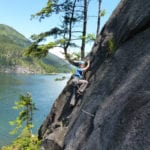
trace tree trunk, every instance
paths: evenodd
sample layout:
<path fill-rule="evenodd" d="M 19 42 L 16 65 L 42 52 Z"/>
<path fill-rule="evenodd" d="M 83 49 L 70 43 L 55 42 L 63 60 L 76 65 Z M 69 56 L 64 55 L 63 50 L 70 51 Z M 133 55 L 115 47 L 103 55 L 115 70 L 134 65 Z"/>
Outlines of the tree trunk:
<path fill-rule="evenodd" d="M 100 17 L 101 7 L 101 0 L 98 0 L 98 14 L 97 23 L 97 27 L 96 38 L 98 36 L 100 29 L 100 19 L 101 15 Z"/>
<path fill-rule="evenodd" d="M 68 40 L 64 49 L 65 49 L 65 53 L 67 56 L 67 50 L 69 46 L 72 39 L 72 28 L 73 20 L 75 12 L 76 2 L 78 0 L 74 0 L 71 13 L 71 17 L 69 21 L 69 33 Z"/>
<path fill-rule="evenodd" d="M 86 32 L 87 28 L 86 30 L 87 26 L 87 14 L 88 4 L 87 0 L 84 0 L 84 10 L 83 14 L 84 12 L 83 16 L 84 14 L 83 23 L 83 27 L 82 38 L 81 51 L 81 58 L 82 60 L 85 56 L 85 44 Z"/>

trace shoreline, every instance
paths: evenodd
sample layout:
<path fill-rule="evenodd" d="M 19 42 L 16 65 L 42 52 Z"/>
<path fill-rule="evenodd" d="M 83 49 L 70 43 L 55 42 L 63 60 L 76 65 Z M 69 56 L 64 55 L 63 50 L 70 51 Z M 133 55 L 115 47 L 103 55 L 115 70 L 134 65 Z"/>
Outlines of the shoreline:
<path fill-rule="evenodd" d="M 41 70 L 33 70 L 32 68 L 32 70 L 26 67 L 20 66 L 14 66 L 12 67 L 7 68 L 1 67 L 0 68 L 0 73 L 8 73 L 9 75 L 9 73 L 24 74 L 53 74 L 51 75 L 60 74 L 58 73 L 53 72 L 51 73 L 46 73 L 45 71 Z"/>
<path fill-rule="evenodd" d="M 5 67 L 0 68 L 0 72 L 3 73 L 17 73 L 28 74 L 32 74 L 36 73 L 36 72 L 28 69 L 28 68 L 20 66 L 12 66 L 14 67 L 4 68 Z"/>
<path fill-rule="evenodd" d="M 18 74 L 36 74 L 51 75 L 55 75 L 60 74 L 62 73 L 51 72 L 53 73 L 48 73 L 44 71 L 34 70 L 32 70 L 26 67 L 20 66 L 15 66 L 8 68 L 0 67 L 0 73 L 4 73 L 9 74 L 13 73 Z M 64 73 L 66 74 L 70 74 L 69 71 L 68 73 Z"/>

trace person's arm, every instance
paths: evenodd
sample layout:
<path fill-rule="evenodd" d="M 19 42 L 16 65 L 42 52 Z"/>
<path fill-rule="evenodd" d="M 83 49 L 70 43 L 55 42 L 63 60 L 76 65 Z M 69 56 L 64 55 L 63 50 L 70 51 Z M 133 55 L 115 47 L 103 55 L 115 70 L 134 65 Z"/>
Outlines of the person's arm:
<path fill-rule="evenodd" d="M 72 61 L 75 63 L 80 63 L 80 61 L 76 60 Z"/>
<path fill-rule="evenodd" d="M 88 59 L 87 66 L 81 70 L 83 70 L 83 71 L 87 70 L 90 66 L 90 61 Z"/>
<path fill-rule="evenodd" d="M 79 65 L 79 61 L 75 61 L 73 60 L 67 59 L 70 64 L 77 67 Z"/>

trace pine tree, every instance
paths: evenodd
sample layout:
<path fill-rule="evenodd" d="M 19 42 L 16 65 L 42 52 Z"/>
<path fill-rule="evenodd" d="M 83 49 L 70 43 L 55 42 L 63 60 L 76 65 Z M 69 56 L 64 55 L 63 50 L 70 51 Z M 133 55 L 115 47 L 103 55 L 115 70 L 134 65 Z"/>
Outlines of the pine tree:
<path fill-rule="evenodd" d="M 26 128 L 31 132 L 32 127 L 33 129 L 33 111 L 37 109 L 35 106 L 35 105 L 32 100 L 31 94 L 29 93 L 25 94 L 27 95 L 20 95 L 20 97 L 19 101 L 15 102 L 15 107 L 14 105 L 13 109 L 18 110 L 20 110 L 18 117 L 17 116 L 16 120 L 12 121 L 10 121 L 10 125 L 14 125 L 17 127 L 13 128 L 15 129 L 11 131 L 11 134 L 13 134 L 17 133 L 20 128 L 24 128 L 23 126 L 25 122 L 25 128 Z"/>
<path fill-rule="evenodd" d="M 31 130 L 33 126 L 33 111 L 36 110 L 35 104 L 34 104 L 32 100 L 30 92 L 25 95 L 20 95 L 20 97 L 19 101 L 15 102 L 15 106 L 13 108 L 16 110 L 20 110 L 18 117 L 14 121 L 10 121 L 10 124 L 16 126 L 14 130 L 10 133 L 12 134 L 16 134 L 18 131 L 18 130 L 22 128 L 22 130 L 18 137 L 15 139 L 14 140 L 11 145 L 5 146 L 2 147 L 2 150 L 38 150 L 40 146 L 40 142 L 41 143 L 38 139 L 37 135 L 32 134 Z M 24 124 L 25 122 L 25 126 Z"/>
<path fill-rule="evenodd" d="M 85 56 L 85 46 L 86 42 L 91 40 L 91 41 L 95 40 L 94 36 L 90 34 L 87 33 L 87 28 L 88 14 L 87 16 L 88 9 L 90 2 L 90 0 L 48 0 L 47 5 L 43 8 L 37 13 L 31 16 L 33 17 L 33 18 L 38 16 L 40 21 L 48 17 L 55 16 L 55 17 L 59 16 L 60 20 L 61 20 L 59 26 L 56 26 L 52 28 L 48 31 L 40 34 L 38 35 L 33 35 L 32 38 L 34 42 L 33 43 L 26 51 L 26 55 L 30 55 L 38 57 L 42 57 L 47 55 L 48 53 L 48 49 L 55 47 L 62 47 L 64 50 L 65 57 L 68 58 L 68 50 L 73 47 L 79 49 L 80 47 L 81 54 L 81 58 L 82 60 Z M 97 1 L 98 3 L 98 14 L 97 33 L 99 32 L 100 24 L 101 0 Z M 54 38 L 53 42 L 49 42 L 48 44 L 39 45 L 40 42 L 44 39 L 50 36 L 54 36 Z"/>

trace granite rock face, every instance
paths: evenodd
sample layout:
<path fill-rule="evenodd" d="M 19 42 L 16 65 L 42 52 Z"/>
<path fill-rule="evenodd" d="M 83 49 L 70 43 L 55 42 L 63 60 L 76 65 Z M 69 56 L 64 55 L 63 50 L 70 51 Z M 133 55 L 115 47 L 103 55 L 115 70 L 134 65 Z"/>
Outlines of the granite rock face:
<path fill-rule="evenodd" d="M 132 150 L 146 150 L 150 149 L 150 0 L 122 0 L 109 19 L 96 41 L 91 52 L 88 56 L 91 62 L 91 66 L 85 75 L 86 79 L 89 80 L 89 84 L 83 96 L 74 108 L 70 107 L 70 102 L 72 90 L 71 79 L 68 83 L 60 95 L 55 102 L 51 111 L 39 130 L 39 138 L 43 139 L 43 143 L 42 148 L 46 150 L 51 150 L 51 146 L 55 150 Z"/>

